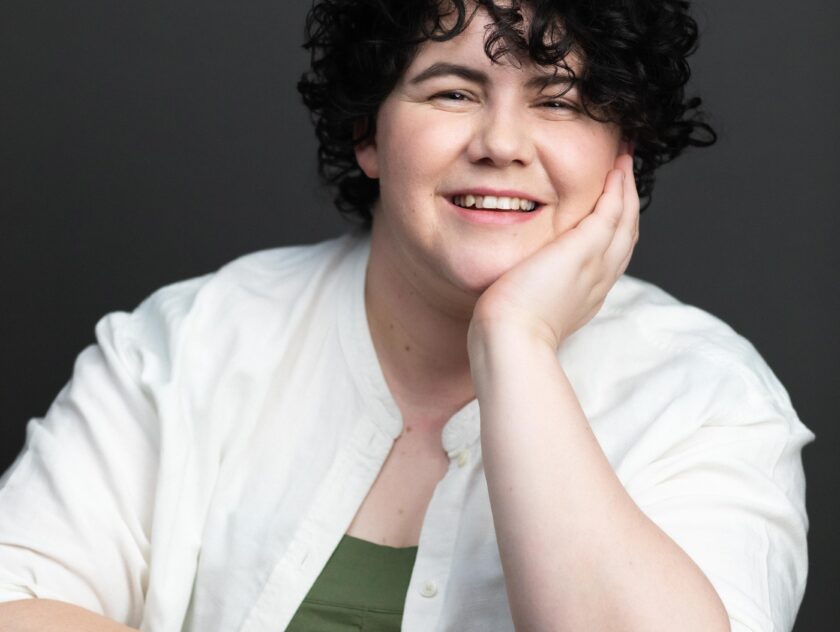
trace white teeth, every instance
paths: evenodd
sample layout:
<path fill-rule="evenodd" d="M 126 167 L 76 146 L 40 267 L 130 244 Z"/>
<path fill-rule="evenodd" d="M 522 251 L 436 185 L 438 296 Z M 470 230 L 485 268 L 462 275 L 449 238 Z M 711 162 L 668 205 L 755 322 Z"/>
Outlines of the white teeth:
<path fill-rule="evenodd" d="M 536 203 L 530 200 L 513 197 L 470 195 L 472 194 L 453 196 L 453 202 L 457 205 L 467 208 L 486 209 L 512 210 L 531 211 L 536 207 Z"/>

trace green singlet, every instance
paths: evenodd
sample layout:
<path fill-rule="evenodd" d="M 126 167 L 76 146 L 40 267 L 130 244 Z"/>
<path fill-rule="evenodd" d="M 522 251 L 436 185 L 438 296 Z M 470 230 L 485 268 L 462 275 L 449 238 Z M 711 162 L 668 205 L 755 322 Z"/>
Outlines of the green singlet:
<path fill-rule="evenodd" d="M 393 548 L 353 537 L 345 534 L 288 626 L 285 632 L 396 632 L 400 630 L 405 599 L 417 552 L 418 547 Z"/>

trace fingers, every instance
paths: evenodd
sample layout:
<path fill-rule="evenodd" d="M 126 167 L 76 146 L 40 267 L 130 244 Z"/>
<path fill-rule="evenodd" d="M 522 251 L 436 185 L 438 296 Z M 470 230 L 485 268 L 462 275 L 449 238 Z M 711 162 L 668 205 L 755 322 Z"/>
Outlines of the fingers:
<path fill-rule="evenodd" d="M 606 176 L 604 189 L 591 214 L 578 225 L 588 236 L 588 256 L 604 263 L 604 271 L 613 281 L 623 273 L 627 266 L 638 236 L 639 209 L 640 205 L 633 172 L 633 159 L 631 154 L 624 153 L 617 156 L 614 167 Z"/>
<path fill-rule="evenodd" d="M 622 213 L 617 225 L 614 237 L 605 254 L 605 258 L 613 262 L 617 269 L 616 277 L 620 276 L 626 269 L 638 238 L 639 224 L 639 210 L 640 204 L 633 173 L 633 162 L 631 154 L 622 154 L 617 160 L 617 166 L 625 173 L 622 192 Z"/>
<path fill-rule="evenodd" d="M 586 218 L 582 224 L 587 223 L 589 229 L 593 231 L 593 238 L 597 241 L 599 254 L 603 255 L 611 246 L 617 233 L 626 222 L 627 211 L 632 210 L 635 185 L 633 181 L 632 158 L 627 154 L 620 154 L 616 160 L 613 169 L 606 175 L 604 189 L 595 206 L 591 215 Z"/>
<path fill-rule="evenodd" d="M 620 169 L 613 169 L 606 175 L 604 189 L 591 214 L 586 217 L 580 222 L 579 227 L 589 235 L 590 243 L 594 255 L 601 257 L 609 248 L 621 219 L 624 205 L 623 196 L 625 173 Z"/>

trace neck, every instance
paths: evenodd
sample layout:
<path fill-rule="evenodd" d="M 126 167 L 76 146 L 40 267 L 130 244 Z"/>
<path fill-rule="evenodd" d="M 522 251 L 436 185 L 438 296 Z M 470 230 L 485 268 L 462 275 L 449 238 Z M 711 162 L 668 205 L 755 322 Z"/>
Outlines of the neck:
<path fill-rule="evenodd" d="M 429 430 L 439 430 L 454 413 L 474 397 L 467 347 L 467 333 L 474 303 L 477 298 L 435 287 L 413 272 L 413 268 L 396 249 L 383 228 L 374 222 L 371 239 L 371 250 L 365 286 L 365 301 L 372 340 L 388 386 L 405 420 Z"/>

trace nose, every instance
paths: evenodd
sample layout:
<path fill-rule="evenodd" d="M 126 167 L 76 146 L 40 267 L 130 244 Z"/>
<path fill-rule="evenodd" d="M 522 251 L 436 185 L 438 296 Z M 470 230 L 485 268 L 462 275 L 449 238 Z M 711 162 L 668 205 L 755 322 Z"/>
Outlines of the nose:
<path fill-rule="evenodd" d="M 517 163 L 527 166 L 533 160 L 535 150 L 525 115 L 509 104 L 500 103 L 491 108 L 483 109 L 474 123 L 475 127 L 467 151 L 468 156 L 471 162 L 502 167 Z"/>

